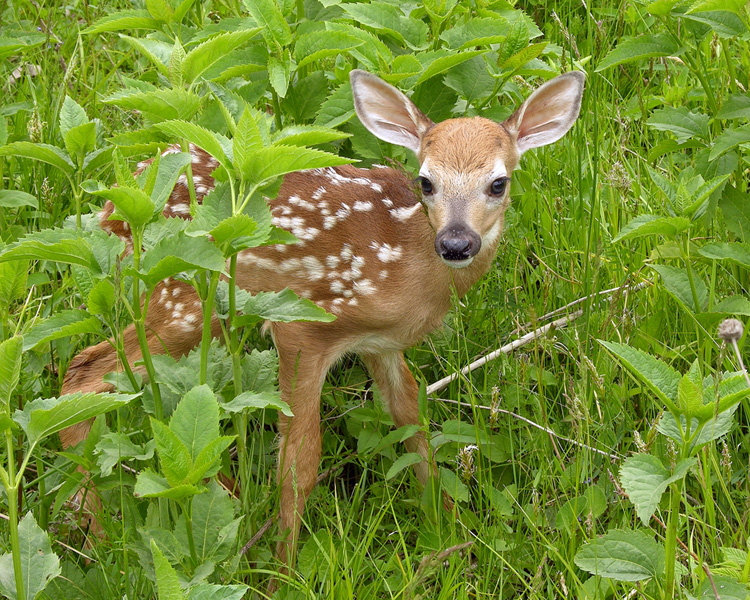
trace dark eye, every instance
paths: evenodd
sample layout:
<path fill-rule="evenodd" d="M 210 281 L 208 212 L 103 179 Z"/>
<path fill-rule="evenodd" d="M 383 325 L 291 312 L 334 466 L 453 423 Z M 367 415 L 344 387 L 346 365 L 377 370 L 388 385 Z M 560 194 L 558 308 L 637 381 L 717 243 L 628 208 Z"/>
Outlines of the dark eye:
<path fill-rule="evenodd" d="M 433 190 L 433 186 L 429 179 L 423 177 L 419 177 L 420 181 L 421 187 L 423 194 L 428 195 L 432 194 Z"/>
<path fill-rule="evenodd" d="M 492 195 L 496 195 L 499 196 L 505 193 L 508 181 L 508 178 L 499 178 L 494 181 L 491 185 L 490 191 Z"/>

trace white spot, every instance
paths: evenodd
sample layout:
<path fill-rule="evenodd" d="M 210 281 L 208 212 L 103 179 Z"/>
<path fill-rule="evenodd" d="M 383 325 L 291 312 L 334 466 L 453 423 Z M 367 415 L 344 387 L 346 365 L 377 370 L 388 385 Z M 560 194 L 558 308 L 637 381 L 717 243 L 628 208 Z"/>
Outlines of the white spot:
<path fill-rule="evenodd" d="M 378 193 L 381 193 L 383 190 L 381 185 L 375 182 L 372 182 L 370 186 L 370 188 L 374 191 Z"/>
<path fill-rule="evenodd" d="M 356 306 L 358 303 L 357 299 L 353 298 L 349 300 L 348 305 L 351 306 Z"/>
<path fill-rule="evenodd" d="M 308 298 L 307 299 L 311 298 L 311 294 L 310 290 L 303 290 L 299 292 L 298 291 L 298 295 L 304 298 Z"/>
<path fill-rule="evenodd" d="M 345 245 L 344 243 L 340 252 L 340 257 L 342 261 L 350 261 L 352 257 L 352 250 L 350 245 L 345 243 Z"/>
<path fill-rule="evenodd" d="M 195 329 L 194 325 L 186 321 L 182 315 L 175 315 L 174 318 L 175 321 L 181 320 L 180 327 L 183 331 L 187 332 L 191 332 Z"/>
<path fill-rule="evenodd" d="M 166 301 L 164 307 L 168 310 L 172 310 L 173 306 L 173 302 L 171 301 Z"/>
<path fill-rule="evenodd" d="M 341 275 L 342 279 L 343 279 L 346 281 L 350 281 L 352 278 L 352 272 L 349 270 L 345 270 Z"/>
<path fill-rule="evenodd" d="M 301 260 L 298 258 L 291 258 L 281 262 L 279 266 L 280 269 L 285 272 L 299 270 L 301 266 Z"/>
<path fill-rule="evenodd" d="M 129 231 L 130 229 L 129 223 L 125 221 L 121 221 L 122 225 L 124 231 Z"/>
<path fill-rule="evenodd" d="M 305 256 L 301 261 L 308 273 L 308 279 L 311 281 L 316 281 L 321 279 L 324 277 L 325 271 L 323 264 L 314 256 Z"/>
<path fill-rule="evenodd" d="M 422 205 L 418 203 L 410 207 L 404 207 L 396 209 L 392 209 L 389 211 L 392 217 L 399 221 L 404 222 L 410 218 L 419 211 Z"/>
<path fill-rule="evenodd" d="M 353 270 L 354 269 L 358 269 L 365 265 L 365 261 L 364 257 L 353 255 L 351 261 Z"/>
<path fill-rule="evenodd" d="M 177 146 L 170 146 L 162 152 L 161 156 L 165 156 L 171 154 L 176 154 L 181 152 L 181 148 Z"/>
<path fill-rule="evenodd" d="M 142 161 L 137 163 L 137 169 L 140 170 L 145 169 L 150 163 L 150 161 Z"/>
<path fill-rule="evenodd" d="M 337 224 L 338 220 L 335 216 L 325 216 L 323 226 L 325 230 L 329 230 L 331 229 Z"/>
<path fill-rule="evenodd" d="M 332 255 L 330 255 L 326 257 L 326 265 L 329 269 L 333 269 L 337 268 L 340 262 L 340 260 L 338 256 Z"/>
<path fill-rule="evenodd" d="M 275 250 L 280 253 L 284 253 L 288 251 L 288 246 L 285 244 L 277 244 L 273 246 Z"/>
<path fill-rule="evenodd" d="M 326 193 L 326 188 L 322 186 L 321 186 L 315 190 L 311 196 L 312 199 L 317 201 L 318 200 Z M 321 202 L 317 207 L 321 208 L 320 204 L 325 204 Z"/>
<path fill-rule="evenodd" d="M 160 293 L 160 297 L 162 300 L 166 298 L 168 294 L 168 288 L 164 287 L 161 291 Z"/>
<path fill-rule="evenodd" d="M 336 271 L 329 271 L 326 276 L 326 278 L 331 279 L 337 279 L 341 277 L 340 273 L 339 273 Z"/>
<path fill-rule="evenodd" d="M 258 267 L 268 270 L 276 270 L 278 267 L 277 263 L 271 259 L 267 258 L 258 257 L 254 262 Z"/>
<path fill-rule="evenodd" d="M 198 319 L 197 315 L 190 313 L 184 316 L 185 321 L 191 324 L 195 323 Z"/>
<path fill-rule="evenodd" d="M 304 208 L 311 211 L 315 210 L 315 206 L 311 203 L 307 201 L 302 199 L 298 195 L 294 195 L 289 197 L 288 201 L 290 205 L 297 206 Z"/>
<path fill-rule="evenodd" d="M 197 185 L 202 183 L 203 180 L 201 176 L 197 175 L 193 175 L 193 183 Z"/>
<path fill-rule="evenodd" d="M 388 271 L 386 270 L 381 270 L 379 274 L 379 279 L 383 280 L 387 278 L 388 274 Z"/>
<path fill-rule="evenodd" d="M 393 200 L 392 200 L 389 198 L 383 198 L 380 200 L 384 205 L 385 203 L 386 207 L 391 208 L 393 207 Z"/>
<path fill-rule="evenodd" d="M 204 186 L 200 186 L 196 187 L 196 194 L 201 195 L 206 195 L 209 191 L 208 187 Z"/>
<path fill-rule="evenodd" d="M 177 180 L 177 183 L 186 187 L 187 187 L 187 178 L 185 174 L 183 174 L 179 176 Z"/>
<path fill-rule="evenodd" d="M 353 291 L 348 289 L 347 289 L 343 291 L 343 296 L 347 298 L 351 298 L 353 295 Z"/>
<path fill-rule="evenodd" d="M 177 298 L 180 294 L 181 293 L 181 289 L 179 287 L 175 287 L 172 292 L 172 296 L 173 298 Z"/>
<path fill-rule="evenodd" d="M 192 154 L 192 164 L 200 164 L 202 161 L 202 159 L 200 155 L 196 154 Z"/>
<path fill-rule="evenodd" d="M 336 211 L 335 216 L 338 219 L 343 220 L 347 218 L 351 213 L 351 209 L 346 203 L 342 203 L 341 207 Z"/>
<path fill-rule="evenodd" d="M 345 288 L 343 282 L 339 281 L 340 280 L 336 280 L 332 282 L 331 281 L 330 287 L 331 291 L 335 293 L 339 294 L 343 292 Z"/>
<path fill-rule="evenodd" d="M 171 211 L 177 214 L 190 215 L 190 206 L 183 203 L 171 205 Z"/>
<path fill-rule="evenodd" d="M 353 210 L 363 212 L 371 211 L 373 208 L 373 204 L 368 201 L 356 201 L 353 206 Z"/>
<path fill-rule="evenodd" d="M 182 312 L 184 309 L 184 304 L 179 302 L 175 304 L 174 308 L 176 312 Z"/>
<path fill-rule="evenodd" d="M 362 295 L 370 295 L 376 292 L 376 288 L 369 279 L 363 279 L 354 283 L 353 287 L 355 292 Z"/>
<path fill-rule="evenodd" d="M 402 255 L 402 250 L 401 246 L 391 247 L 388 243 L 383 243 L 377 252 L 378 259 L 382 262 L 392 262 L 396 261 L 400 259 Z"/>

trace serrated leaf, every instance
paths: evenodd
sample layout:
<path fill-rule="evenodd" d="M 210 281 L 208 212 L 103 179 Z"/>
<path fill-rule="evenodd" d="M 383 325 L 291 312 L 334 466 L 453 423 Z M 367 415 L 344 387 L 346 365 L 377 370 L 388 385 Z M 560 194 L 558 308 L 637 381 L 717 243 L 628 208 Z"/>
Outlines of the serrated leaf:
<path fill-rule="evenodd" d="M 185 152 L 170 152 L 172 153 L 160 157 L 153 182 L 153 187 L 150 194 L 154 207 L 154 214 L 160 214 L 173 190 L 179 177 L 191 162 L 192 158 L 190 154 Z"/>
<path fill-rule="evenodd" d="M 719 206 L 722 210 L 727 227 L 730 231 L 742 239 L 745 243 L 750 243 L 750 194 L 747 194 L 731 186 L 727 186 L 724 191 L 719 201 Z"/>
<path fill-rule="evenodd" d="M 272 43 L 280 47 L 287 46 L 292 43 L 292 33 L 277 3 L 273 0 L 242 0 L 250 14 L 259 26 L 262 27 L 262 33 L 267 42 Z"/>
<path fill-rule="evenodd" d="M 196 458 L 193 466 L 186 479 L 187 483 L 196 483 L 205 478 L 213 476 L 218 472 L 220 465 L 219 459 L 222 453 L 233 443 L 235 436 L 222 436 L 211 440 L 201 451 Z"/>
<path fill-rule="evenodd" d="M 187 600 L 242 600 L 249 589 L 247 585 L 222 585 L 202 583 L 190 588 L 187 596 Z"/>
<path fill-rule="evenodd" d="M 416 82 L 416 86 L 437 75 L 444 73 L 452 68 L 477 56 L 487 51 L 485 50 L 473 50 L 451 54 L 438 58 L 432 62 L 430 64 L 419 77 Z"/>
<path fill-rule="evenodd" d="M 211 559 L 222 560 L 213 555 L 221 530 L 233 521 L 234 513 L 231 499 L 226 491 L 213 480 L 208 487 L 208 492 L 197 497 L 193 500 L 192 509 L 193 531 L 196 553 L 201 563 Z"/>
<path fill-rule="evenodd" d="M 732 38 L 743 35 L 747 32 L 747 27 L 740 15 L 728 10 L 725 2 L 720 3 L 716 2 L 704 2 L 693 6 L 685 13 L 681 15 L 683 18 L 695 21 L 708 26 L 718 37 L 726 39 Z"/>
<path fill-rule="evenodd" d="M 3 413 L 10 411 L 10 401 L 13 393 L 19 382 L 22 361 L 23 339 L 21 336 L 15 336 L 0 343 L 0 407 Z"/>
<path fill-rule="evenodd" d="M 729 128 L 725 130 L 715 139 L 709 155 L 709 160 L 712 161 L 721 155 L 731 150 L 737 146 L 742 144 L 746 144 L 750 143 L 750 124 L 745 126 L 736 128 Z"/>
<path fill-rule="evenodd" d="M 153 557 L 158 593 L 158 600 L 184 600 L 184 598 L 177 574 L 175 570 L 164 556 L 154 540 L 152 539 L 150 543 L 151 551 Z"/>
<path fill-rule="evenodd" d="M 24 352 L 41 344 L 73 335 L 92 334 L 99 334 L 102 330 L 101 322 L 96 318 L 92 316 L 86 311 L 74 309 L 68 309 L 55 314 L 34 325 L 24 338 Z"/>
<path fill-rule="evenodd" d="M 221 246 L 229 243 L 231 255 L 240 250 L 248 246 L 243 243 L 243 239 L 251 243 L 253 242 L 251 236 L 256 232 L 257 224 L 255 220 L 244 214 L 239 214 L 230 217 L 224 220 L 211 230 L 211 235 L 214 239 L 215 243 Z"/>
<path fill-rule="evenodd" d="M 655 541 L 651 535 L 641 531 L 615 529 L 583 546 L 576 555 L 574 561 L 579 568 L 592 574 L 617 580 L 634 582 L 660 576 L 664 572 L 665 559 L 664 548 Z"/>
<path fill-rule="evenodd" d="M 445 87 L 459 94 L 470 103 L 487 96 L 494 90 L 495 80 L 489 73 L 484 58 L 476 57 L 452 69 L 444 78 Z M 413 98 L 415 102 L 420 99 L 419 88 Z M 447 108 L 452 109 L 455 104 L 455 97 L 453 103 Z M 420 108 L 424 110 L 428 108 L 420 103 Z M 450 112 L 446 112 L 444 118 L 451 116 Z M 429 103 L 432 98 L 425 98 Z"/>
<path fill-rule="evenodd" d="M 61 263 L 76 264 L 87 268 L 96 275 L 101 275 L 101 269 L 90 244 L 84 236 L 76 231 L 68 229 L 50 229 L 28 234 L 17 242 L 11 244 L 0 250 L 0 263 L 12 260 L 49 260 Z"/>
<path fill-rule="evenodd" d="M 701 422 L 696 418 L 691 419 L 690 433 L 691 441 L 688 450 L 692 455 L 701 447 L 710 442 L 723 436 L 731 430 L 733 423 L 733 416 L 738 404 L 734 403 L 734 405 L 722 411 L 718 410 L 710 405 L 704 405 L 707 413 L 719 413 L 715 416 Z M 684 415 L 680 415 L 680 427 L 673 413 L 666 412 L 656 425 L 657 431 L 673 440 L 679 444 L 685 443 L 684 434 L 687 430 L 687 421 Z"/>
<path fill-rule="evenodd" d="M 680 461 L 671 472 L 664 467 L 659 459 L 649 454 L 637 454 L 627 458 L 622 465 L 620 472 L 621 483 L 631 501 L 635 505 L 638 516 L 644 525 L 648 526 L 649 522 L 657 507 L 662 495 L 669 485 L 683 478 L 691 467 L 698 461 L 694 458 L 688 458 Z"/>
<path fill-rule="evenodd" d="M 219 411 L 216 397 L 207 385 L 201 385 L 190 390 L 179 403 L 172 416 L 169 425 L 170 430 L 176 435 L 188 450 L 191 462 L 195 461 L 199 453 L 210 443 L 219 437 Z"/>
<path fill-rule="evenodd" d="M 539 42 L 526 47 L 506 59 L 501 63 L 499 65 L 507 75 L 509 73 L 514 73 L 531 61 L 535 59 L 543 53 L 549 42 Z"/>
<path fill-rule="evenodd" d="M 696 306 L 688 274 L 685 269 L 673 267 L 666 265 L 648 265 L 653 269 L 658 272 L 667 291 L 687 309 L 696 313 L 701 311 L 705 306 L 708 300 L 708 288 L 700 276 L 696 273 L 693 278 L 698 306 Z"/>
<path fill-rule="evenodd" d="M 253 152 L 260 150 L 264 145 L 258 121 L 262 117 L 254 113 L 250 108 L 246 106 L 237 124 L 232 142 L 233 146 L 234 160 L 237 170 L 242 175 L 248 167 L 248 161 Z"/>
<path fill-rule="evenodd" d="M 423 461 L 425 459 L 419 454 L 410 452 L 402 455 L 394 462 L 386 474 L 386 480 L 390 480 L 403 470 L 413 465 Z"/>
<path fill-rule="evenodd" d="M 0 190 L 0 207 L 5 208 L 17 208 L 25 206 L 30 206 L 34 208 L 38 208 L 38 202 L 36 197 L 26 192 L 18 190 Z"/>
<path fill-rule="evenodd" d="M 35 160 L 49 164 L 60 170 L 65 174 L 69 176 L 73 173 L 75 167 L 69 155 L 63 149 L 47 144 L 27 142 L 15 142 L 10 144 L 0 147 L 0 156 L 10 156 Z"/>
<path fill-rule="evenodd" d="M 718 260 L 728 260 L 745 268 L 750 270 L 750 244 L 735 242 L 711 242 L 698 249 L 698 253 L 702 256 L 706 258 Z"/>
<path fill-rule="evenodd" d="M 66 149 L 69 155 L 77 158 L 77 163 L 82 164 L 85 156 L 95 149 L 96 141 L 96 123 L 90 122 L 71 128 L 64 136 L 64 141 Z"/>
<path fill-rule="evenodd" d="M 141 190 L 133 187 L 114 187 L 103 190 L 91 191 L 93 195 L 100 196 L 112 202 L 115 206 L 115 210 L 110 217 L 111 220 L 123 220 L 128 222 L 134 228 L 141 227 L 152 220 L 155 215 L 155 208 L 153 202 L 150 197 Z"/>
<path fill-rule="evenodd" d="M 171 487 L 175 487 L 187 483 L 186 479 L 192 467 L 192 462 L 188 448 L 172 430 L 163 423 L 151 417 L 151 426 L 162 473 Z"/>
<path fill-rule="evenodd" d="M 111 474 L 114 467 L 122 460 L 131 459 L 142 461 L 150 460 L 153 457 L 155 448 L 155 443 L 152 439 L 141 445 L 133 443 L 130 437 L 122 433 L 112 432 L 104 435 L 97 443 L 95 447 L 95 451 L 97 455 L 97 463 L 100 469 L 102 477 L 107 477 Z"/>
<path fill-rule="evenodd" d="M 662 235 L 673 238 L 690 227 L 690 220 L 684 217 L 666 217 L 645 214 L 643 215 L 638 215 L 622 228 L 612 241 L 614 243 L 626 240 L 653 235 Z"/>
<path fill-rule="evenodd" d="M 268 181 L 281 175 L 307 169 L 327 167 L 351 163 L 351 159 L 315 149 L 280 144 L 254 151 L 248 158 L 245 176 L 246 180 L 258 183 Z"/>
<path fill-rule="evenodd" d="M 184 484 L 171 487 L 165 478 L 155 473 L 149 469 L 146 469 L 138 475 L 134 489 L 134 493 L 137 497 L 152 498 L 167 498 L 179 500 L 205 492 L 205 488 Z"/>
<path fill-rule="evenodd" d="M 601 60 L 595 71 L 599 72 L 616 65 L 659 56 L 674 56 L 682 53 L 684 49 L 673 37 L 665 33 L 647 34 L 623 40 Z"/>
<path fill-rule="evenodd" d="M 348 83 L 344 83 L 331 93 L 322 105 L 317 113 L 315 121 L 315 125 L 331 128 L 336 127 L 350 120 L 355 115 L 351 87 Z"/>
<path fill-rule="evenodd" d="M 725 119 L 750 118 L 750 94 L 746 93 L 736 93 L 728 96 L 715 116 L 718 119 Z"/>
<path fill-rule="evenodd" d="M 295 44 L 295 57 L 298 69 L 318 60 L 329 57 L 341 55 L 364 44 L 365 42 L 352 35 L 341 31 L 318 30 L 305 34 L 298 37 Z"/>
<path fill-rule="evenodd" d="M 499 43 L 504 41 L 510 29 L 510 24 L 505 18 L 475 17 L 462 24 L 452 26 L 440 34 L 440 38 L 446 42 L 450 48 L 458 50 Z"/>
<path fill-rule="evenodd" d="M 59 558 L 53 553 L 48 535 L 37 524 L 30 511 L 20 522 L 18 528 L 20 564 L 23 575 L 24 589 L 24 595 L 23 600 L 36 598 L 52 579 L 58 576 L 61 571 Z M 21 600 L 17 593 L 14 572 L 13 556 L 10 552 L 0 556 L 0 592 L 8 598 L 15 600 Z"/>
<path fill-rule="evenodd" d="M 672 133 L 676 136 L 678 142 L 683 142 L 696 137 L 708 139 L 710 116 L 696 111 L 692 111 L 683 106 L 678 108 L 668 107 L 654 111 L 648 119 L 647 124 L 652 128 L 661 131 L 666 131 Z"/>
<path fill-rule="evenodd" d="M 32 444 L 63 429 L 82 422 L 114 409 L 124 406 L 139 395 L 116 394 L 108 393 L 75 393 L 61 396 L 58 398 L 38 399 L 24 405 L 23 411 L 17 410 L 14 415 L 13 420 L 23 428 Z"/>
<path fill-rule="evenodd" d="M 0 314 L 8 310 L 11 305 L 25 294 L 29 266 L 28 261 L 22 260 L 15 260 L 7 262 L 0 263 Z"/>
<path fill-rule="evenodd" d="M 307 299 L 298 297 L 292 290 L 287 288 L 279 292 L 260 292 L 247 300 L 243 308 L 243 314 L 256 316 L 261 320 L 267 320 L 279 322 L 307 321 L 331 322 L 337 318 Z"/>
<path fill-rule="evenodd" d="M 288 146 L 292 145 L 302 147 L 328 143 L 334 141 L 350 137 L 350 134 L 336 129 L 314 125 L 295 125 L 286 127 L 279 131 L 274 133 L 272 140 L 273 144 L 280 144 Z"/>
<path fill-rule="evenodd" d="M 259 29 L 255 28 L 228 32 L 215 36 L 193 48 L 184 58 L 181 65 L 181 71 L 186 82 L 192 84 L 221 59 L 236 49 L 246 44 L 258 33 Z M 180 118 L 189 118 L 182 114 Z"/>
<path fill-rule="evenodd" d="M 230 413 L 237 413 L 249 409 L 249 411 L 270 408 L 278 410 L 288 417 L 294 416 L 288 404 L 284 402 L 280 399 L 280 393 L 276 391 L 247 391 L 237 396 L 229 402 L 225 402 L 220 405 L 223 411 Z"/>
<path fill-rule="evenodd" d="M 667 405 L 673 407 L 677 396 L 677 388 L 681 377 L 680 373 L 665 363 L 642 351 L 620 343 L 598 340 L 601 345 L 618 357 L 628 370 L 650 389 Z"/>
<path fill-rule="evenodd" d="M 150 287 L 154 286 L 162 280 L 173 276 L 180 272 L 201 269 L 223 272 L 226 266 L 224 258 L 220 250 L 206 238 L 189 236 L 180 231 L 176 236 L 166 237 L 159 241 L 152 249 L 145 253 L 142 264 L 142 271 L 136 275 Z"/>
<path fill-rule="evenodd" d="M 696 591 L 696 600 L 715 600 L 716 596 L 715 589 L 720 591 L 720 600 L 747 600 L 750 595 L 750 591 L 747 585 L 738 581 L 733 577 L 723 574 L 714 574 L 710 579 L 707 577 L 702 580 Z M 746 556 L 746 552 L 742 553 Z"/>
<path fill-rule="evenodd" d="M 180 139 L 184 139 L 195 144 L 212 156 L 225 168 L 231 168 L 231 161 L 227 154 L 231 152 L 231 143 L 226 137 L 189 122 L 181 120 L 173 120 L 155 124 L 154 127 L 159 130 Z"/>
<path fill-rule="evenodd" d="M 127 89 L 116 92 L 104 99 L 105 103 L 115 105 L 127 110 L 136 110 L 142 113 L 153 121 L 168 121 L 178 119 L 190 119 L 197 113 L 201 103 L 201 98 L 192 92 L 178 88 L 162 89 L 144 92 L 139 90 Z"/>
<path fill-rule="evenodd" d="M 127 31 L 141 29 L 158 29 L 160 25 L 159 21 L 153 18 L 147 10 L 124 10 L 103 17 L 81 32 L 83 34 L 89 34 L 119 31 Z"/>
<path fill-rule="evenodd" d="M 361 24 L 392 36 L 400 42 L 405 43 L 411 50 L 423 50 L 428 46 L 429 26 L 423 21 L 407 17 L 395 6 L 381 2 L 371 2 L 369 3 L 352 3 L 342 4 L 341 8 L 354 20 Z"/>
<path fill-rule="evenodd" d="M 66 95 L 59 114 L 59 126 L 63 139 L 70 130 L 81 125 L 89 123 L 89 120 L 83 108 L 74 100 L 70 96 Z"/>

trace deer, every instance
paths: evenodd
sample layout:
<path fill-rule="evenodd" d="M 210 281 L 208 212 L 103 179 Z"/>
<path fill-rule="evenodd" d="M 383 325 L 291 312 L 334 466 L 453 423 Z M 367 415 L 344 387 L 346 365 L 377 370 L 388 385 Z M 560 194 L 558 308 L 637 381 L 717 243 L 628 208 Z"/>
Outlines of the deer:
<path fill-rule="evenodd" d="M 297 243 L 250 248 L 239 255 L 236 282 L 251 293 L 289 288 L 336 316 L 333 322 L 267 323 L 279 358 L 279 390 L 294 416 L 279 415 L 279 455 L 277 479 L 280 490 L 276 555 L 285 574 L 293 567 L 305 503 L 315 484 L 321 456 L 320 402 L 323 383 L 330 368 L 345 354 L 357 354 L 377 386 L 396 427 L 419 424 L 418 387 L 402 353 L 441 325 L 455 294 L 460 298 L 492 267 L 510 201 L 510 178 L 525 151 L 556 142 L 570 130 L 579 115 L 585 79 L 583 72 L 569 71 L 541 85 L 502 124 L 482 117 L 456 118 L 434 123 L 400 90 L 367 71 L 351 70 L 350 79 L 356 114 L 367 130 L 384 141 L 414 152 L 421 166 L 415 181 L 394 167 L 363 169 L 348 165 L 286 174 L 276 199 L 269 201 L 274 224 L 295 234 Z M 200 344 L 202 323 L 200 301 L 190 284 L 166 279 L 153 293 L 146 321 L 150 351 L 180 357 Z M 112 391 L 103 376 L 123 370 L 109 341 L 84 349 L 70 362 L 61 393 Z M 211 172 L 219 164 L 200 148 L 191 145 L 193 180 L 199 202 L 213 188 Z M 424 459 L 413 467 L 418 481 L 426 486 L 436 472 L 425 435 L 421 431 L 405 441 L 406 451 L 419 453 Z M 163 211 L 165 217 L 190 218 L 190 197 L 184 176 L 177 183 Z M 109 201 L 99 215 L 101 228 L 133 244 L 125 222 L 109 219 L 114 208 Z M 90 422 L 60 432 L 62 447 L 75 446 L 89 434 Z M 131 365 L 142 357 L 133 325 L 124 331 L 125 354 Z M 180 151 L 173 146 L 163 153 Z"/>

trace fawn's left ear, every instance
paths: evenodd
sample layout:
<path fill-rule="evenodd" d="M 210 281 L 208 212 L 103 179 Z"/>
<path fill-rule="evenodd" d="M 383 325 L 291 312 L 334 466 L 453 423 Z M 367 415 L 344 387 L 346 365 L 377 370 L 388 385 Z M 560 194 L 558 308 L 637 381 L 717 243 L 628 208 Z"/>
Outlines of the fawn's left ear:
<path fill-rule="evenodd" d="M 559 140 L 573 125 L 579 114 L 585 79 L 585 75 L 578 71 L 571 71 L 546 82 L 534 92 L 504 124 L 507 130 L 515 137 L 519 155 L 529 149 L 546 145 Z"/>

